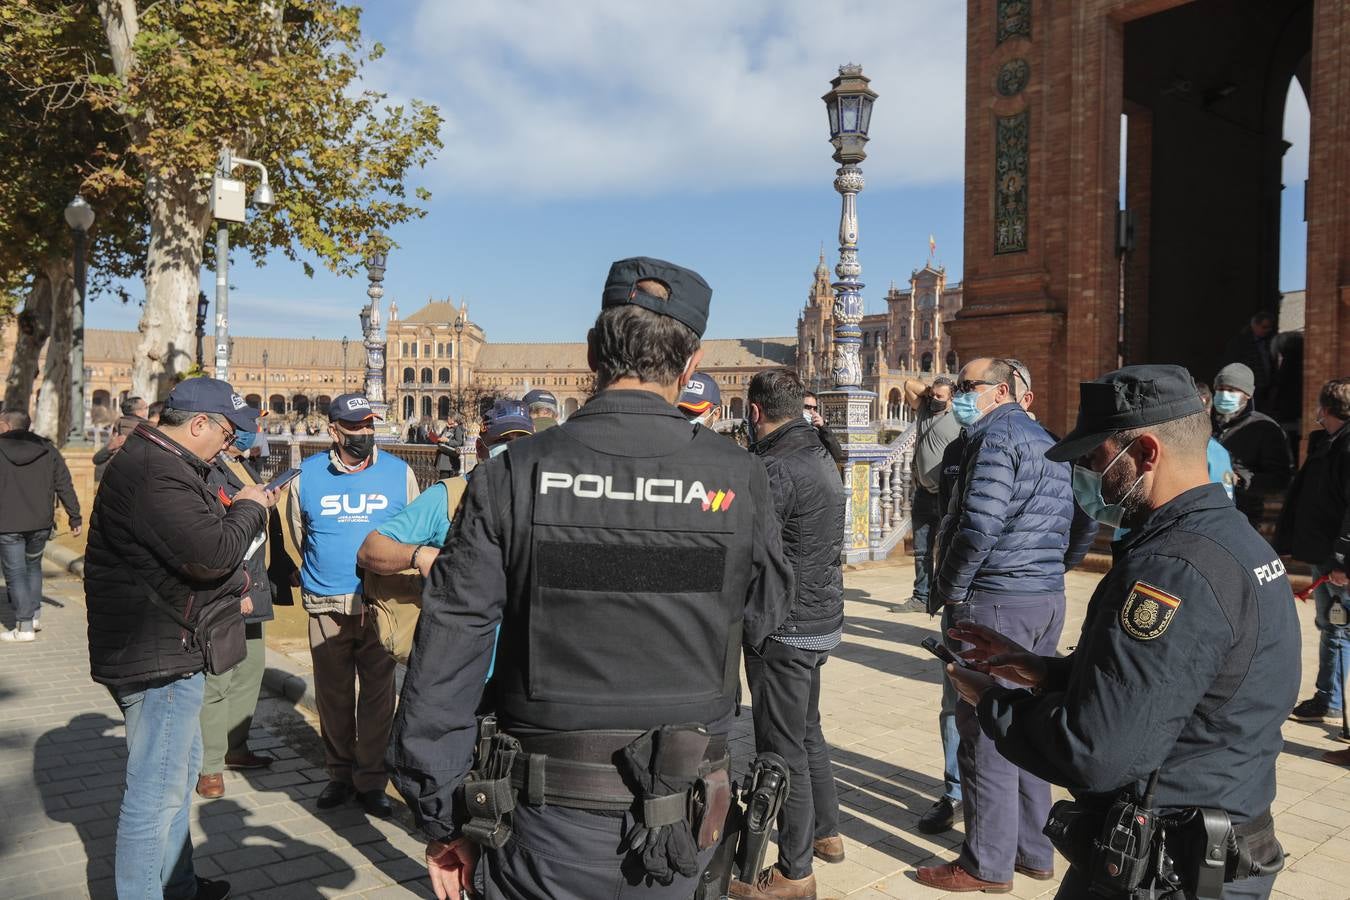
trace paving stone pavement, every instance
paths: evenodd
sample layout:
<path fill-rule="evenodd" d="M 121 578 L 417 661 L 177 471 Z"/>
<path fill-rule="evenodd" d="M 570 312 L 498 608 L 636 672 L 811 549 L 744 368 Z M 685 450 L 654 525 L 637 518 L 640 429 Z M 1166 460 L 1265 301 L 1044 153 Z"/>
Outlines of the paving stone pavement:
<path fill-rule="evenodd" d="M 903 563 L 848 573 L 845 640 L 824 671 L 822 714 L 825 732 L 833 747 L 847 862 L 816 867 L 820 897 L 936 899 L 945 896 L 914 882 L 914 868 L 952 859 L 961 839 L 958 829 L 932 838 L 918 833 L 914 824 L 940 792 L 941 762 L 936 723 L 940 666 L 917 645 L 934 628 L 927 615 L 895 612 L 895 603 L 908 595 L 912 569 Z M 34 897 L 111 897 L 112 849 L 125 760 L 121 717 L 105 690 L 89 680 L 84 613 L 77 580 L 48 577 L 40 640 L 30 645 L 0 645 L 0 900 Z M 371 821 L 354 808 L 320 813 L 312 801 L 327 779 L 317 760 L 313 725 L 281 699 L 265 699 L 252 738 L 254 748 L 278 759 L 270 771 L 256 775 L 226 774 L 227 797 L 209 802 L 194 800 L 193 831 L 199 874 L 231 880 L 237 898 L 428 897 L 419 840 L 403 809 L 396 821 Z M 1275 886 L 1280 900 L 1350 900 L 1350 770 L 1320 762 L 1321 751 L 1338 748 L 1335 726 L 1286 723 L 1275 812 L 1280 838 L 1291 859 Z M 1073 645 L 1096 575 L 1072 574 L 1064 644 Z M 1309 696 L 1316 667 L 1316 639 L 1310 607 L 1302 605 L 1304 691 Z M 748 714 L 741 717 L 732 740 L 738 769 L 754 754 Z M 1017 877 L 1011 897 L 1053 897 L 1057 884 Z"/>

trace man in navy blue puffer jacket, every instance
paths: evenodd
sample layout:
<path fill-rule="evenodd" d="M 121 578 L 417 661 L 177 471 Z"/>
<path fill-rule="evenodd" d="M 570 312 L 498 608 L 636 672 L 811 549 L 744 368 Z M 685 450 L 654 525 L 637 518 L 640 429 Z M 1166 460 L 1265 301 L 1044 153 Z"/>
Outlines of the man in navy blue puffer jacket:
<path fill-rule="evenodd" d="M 1018 641 L 1044 655 L 1054 655 L 1063 625 L 1065 608 L 1064 571 L 1082 555 L 1085 541 L 1069 539 L 1075 512 L 1069 465 L 1044 459 L 1055 439 L 1016 402 L 1016 376 L 1013 366 L 1001 359 L 977 359 L 963 368 L 952 408 L 966 430 L 966 443 L 955 493 L 941 529 L 936 559 L 935 598 L 946 604 L 949 621 L 976 621 L 1016 635 Z M 1042 833 L 1051 802 L 1048 784 L 1008 763 L 982 733 L 972 707 L 961 702 L 956 712 L 960 743 L 958 761 L 964 797 L 965 842 L 955 863 L 918 870 L 919 882 L 951 892 L 1011 888 L 1014 871 L 1042 880 L 1053 876 L 1053 849 Z"/>

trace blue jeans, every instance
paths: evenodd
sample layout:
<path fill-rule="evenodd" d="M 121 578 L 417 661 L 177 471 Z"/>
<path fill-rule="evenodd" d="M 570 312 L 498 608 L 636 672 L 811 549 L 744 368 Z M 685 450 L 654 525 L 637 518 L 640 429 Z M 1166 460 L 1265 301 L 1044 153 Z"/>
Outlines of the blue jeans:
<path fill-rule="evenodd" d="M 192 675 L 112 687 L 109 691 L 124 714 L 128 749 L 126 788 L 118 821 L 115 863 L 115 878 L 118 900 L 188 900 L 197 894 L 189 828 L 192 791 L 201 766 L 202 744 L 199 718 L 204 696 L 205 676 L 200 672 Z"/>
<path fill-rule="evenodd" d="M 915 571 L 913 597 L 924 604 L 928 603 L 933 576 L 934 562 L 932 555 L 932 545 L 942 518 L 939 497 L 916 485 L 913 496 L 911 511 L 912 533 Z"/>
<path fill-rule="evenodd" d="M 945 672 L 942 679 L 942 691 L 939 721 L 944 760 L 944 796 L 954 802 L 962 802 L 961 780 L 957 755 L 960 737 L 956 720 L 957 692 Z M 939 639 L 955 651 L 960 646 L 946 636 L 947 630 L 951 625 L 950 606 L 944 606 L 940 621 L 941 634 Z"/>
<path fill-rule="evenodd" d="M 1350 607 L 1350 589 L 1334 586 L 1328 582 L 1318 587 L 1314 594 L 1315 604 L 1315 626 L 1320 631 L 1319 652 L 1319 664 L 1316 682 L 1317 696 L 1326 700 L 1329 711 L 1340 711 L 1343 707 L 1344 699 L 1343 694 L 1350 654 L 1350 625 L 1337 626 L 1330 623 L 1329 617 L 1334 605 L 1341 604 Z M 1330 572 L 1333 566 L 1329 564 L 1322 564 L 1314 567 L 1315 578 Z"/>
<path fill-rule="evenodd" d="M 51 533 L 51 528 L 32 531 L 0 533 L 0 568 L 3 572 L 9 600 L 14 609 L 18 623 L 31 622 L 40 612 L 42 585 L 41 562 L 45 545 Z"/>

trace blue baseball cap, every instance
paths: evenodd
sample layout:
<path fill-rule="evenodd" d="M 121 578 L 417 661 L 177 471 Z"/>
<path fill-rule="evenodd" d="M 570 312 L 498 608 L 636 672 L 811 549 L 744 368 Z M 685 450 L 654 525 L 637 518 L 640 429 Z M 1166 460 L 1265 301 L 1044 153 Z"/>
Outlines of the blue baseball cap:
<path fill-rule="evenodd" d="M 483 440 L 485 444 L 491 445 L 512 434 L 534 435 L 535 430 L 526 405 L 523 401 L 509 400 L 497 400 L 484 418 Z"/>
<path fill-rule="evenodd" d="M 695 372 L 680 393 L 676 404 L 681 410 L 694 416 L 700 416 L 721 403 L 720 391 L 714 379 L 705 373 Z"/>
<path fill-rule="evenodd" d="M 379 418 L 372 409 L 367 398 L 362 393 L 348 393 L 337 396 L 329 403 L 328 416 L 331 421 L 340 421 L 353 423 L 364 422 Z"/>
<path fill-rule="evenodd" d="M 259 409 L 249 406 L 241 396 L 237 394 L 228 382 L 203 376 L 184 380 L 175 387 L 165 401 L 165 408 L 186 412 L 219 414 L 224 416 L 237 430 L 256 431 Z"/>

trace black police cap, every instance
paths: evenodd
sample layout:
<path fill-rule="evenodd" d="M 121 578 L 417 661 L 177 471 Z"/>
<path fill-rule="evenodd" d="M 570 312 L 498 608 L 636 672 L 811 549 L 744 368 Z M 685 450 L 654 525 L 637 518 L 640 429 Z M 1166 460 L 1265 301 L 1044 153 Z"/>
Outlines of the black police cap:
<path fill-rule="evenodd" d="M 1076 428 L 1044 454 L 1052 461 L 1065 462 L 1075 460 L 1090 452 L 1119 432 L 1157 424 L 1205 412 L 1194 382 L 1186 368 L 1173 365 L 1140 365 L 1127 367 L 1110 372 L 1095 381 L 1080 383 L 1080 404 Z"/>
<path fill-rule="evenodd" d="M 602 309 L 631 303 L 677 320 L 689 327 L 701 338 L 705 330 L 712 292 L 708 284 L 694 271 L 662 260 L 646 257 L 636 257 L 617 261 L 612 264 L 602 296 Z M 654 280 L 666 286 L 669 292 L 669 299 L 663 299 L 643 291 L 636 283 L 643 280 Z"/>

